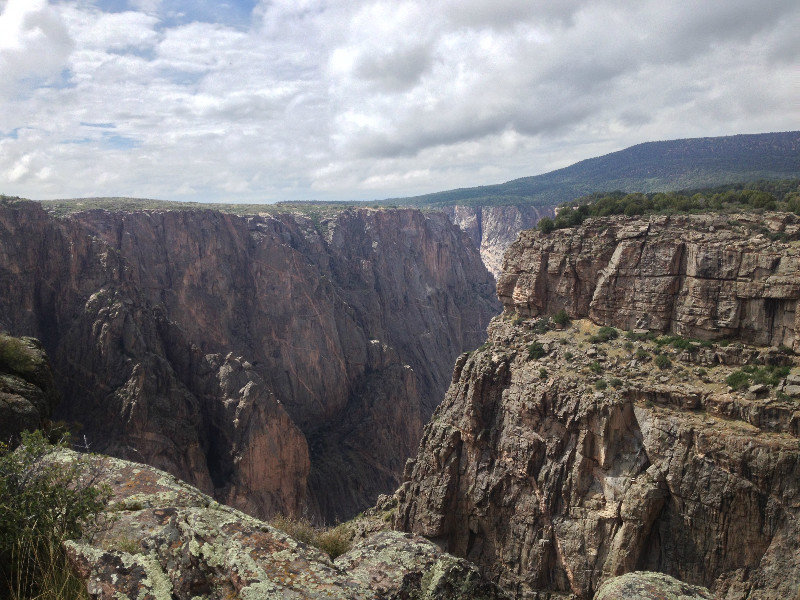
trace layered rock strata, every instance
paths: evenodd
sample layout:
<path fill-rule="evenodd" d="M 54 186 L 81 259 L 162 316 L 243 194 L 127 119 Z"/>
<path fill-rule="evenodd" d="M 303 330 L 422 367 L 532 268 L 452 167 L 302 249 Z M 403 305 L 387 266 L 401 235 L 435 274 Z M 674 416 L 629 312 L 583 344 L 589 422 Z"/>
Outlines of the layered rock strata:
<path fill-rule="evenodd" d="M 740 339 L 757 345 L 786 345 L 799 349 L 797 304 L 800 299 L 800 250 L 790 241 L 799 237 L 800 217 L 785 213 L 656 216 L 641 218 L 620 217 L 592 219 L 580 227 L 553 231 L 546 236 L 536 231 L 524 231 L 506 254 L 503 274 L 498 281 L 498 295 L 506 308 L 525 316 L 553 314 L 562 308 L 575 317 L 587 316 L 597 322 L 627 329 L 641 328 L 706 339 Z"/>
<path fill-rule="evenodd" d="M 71 564 L 93 600 L 113 600 L 142 598 L 163 599 L 289 598 L 296 599 L 329 598 L 347 600 L 385 599 L 456 600 L 463 598 L 502 600 L 506 595 L 482 577 L 477 568 L 466 561 L 443 553 L 421 537 L 395 532 L 380 532 L 362 541 L 334 561 L 326 553 L 295 540 L 266 523 L 225 506 L 160 470 L 98 455 L 81 459 L 86 475 L 109 486 L 112 494 L 105 526 L 88 539 L 65 542 Z M 63 450 L 51 460 L 69 463 L 77 459 L 76 454 Z"/>
<path fill-rule="evenodd" d="M 394 526 L 429 537 L 444 549 L 479 564 L 492 579 L 519 598 L 590 598 L 610 578 L 639 570 L 662 572 L 727 600 L 792 598 L 800 585 L 800 385 L 800 373 L 792 349 L 753 344 L 796 345 L 793 321 L 799 283 L 796 244 L 768 239 L 797 236 L 797 217 L 773 214 L 760 217 L 705 216 L 601 219 L 548 235 L 526 231 L 509 251 L 497 289 L 507 311 L 491 323 L 487 344 L 457 360 L 449 392 L 426 428 L 417 458 L 407 465 Z M 561 329 L 545 316 L 564 309 L 574 317 L 591 316 Z M 660 336 L 643 328 L 713 339 L 729 338 L 719 342 Z M 640 328 L 626 336 L 598 325 Z"/>
<path fill-rule="evenodd" d="M 417 211 L 348 211 L 318 224 L 301 216 L 241 217 L 209 211 L 86 212 L 55 220 L 33 202 L 4 202 L 0 209 L 0 326 L 16 334 L 37 335 L 51 355 L 63 400 L 58 415 L 79 424 L 92 448 L 163 468 L 223 500 L 261 516 L 305 509 L 324 519 L 345 518 L 374 502 L 378 493 L 395 487 L 405 459 L 416 447 L 422 427 L 447 385 L 452 360 L 461 351 L 480 342 L 486 324 L 498 305 L 491 295 L 492 279 L 463 235 L 441 215 L 423 215 Z"/>
<path fill-rule="evenodd" d="M 508 205 L 488 206 L 456 206 L 446 206 L 441 210 L 450 217 L 451 221 L 466 232 L 480 253 L 485 265 L 494 276 L 498 277 L 502 271 L 502 261 L 506 250 L 517 238 L 520 232 L 533 227 L 544 217 L 554 217 L 555 206 Z"/>

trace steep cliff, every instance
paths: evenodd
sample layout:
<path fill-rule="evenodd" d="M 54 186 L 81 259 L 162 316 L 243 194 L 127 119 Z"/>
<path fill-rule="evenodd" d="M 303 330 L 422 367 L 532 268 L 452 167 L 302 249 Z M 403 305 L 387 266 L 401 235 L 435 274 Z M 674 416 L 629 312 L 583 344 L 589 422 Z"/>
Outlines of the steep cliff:
<path fill-rule="evenodd" d="M 800 217 L 784 213 L 757 214 L 655 216 L 643 219 L 619 217 L 590 220 L 578 228 L 557 230 L 547 235 L 527 230 L 509 250 L 497 290 L 504 307 L 525 316 L 554 313 L 563 308 L 576 317 L 588 316 L 596 322 L 626 329 L 641 328 L 707 339 L 734 338 L 760 345 L 799 345 L 795 332 L 800 330 L 800 314 L 795 310 L 800 296 L 800 251 L 794 243 L 777 243 L 799 238 Z"/>
<path fill-rule="evenodd" d="M 447 384 L 450 360 L 482 338 L 485 325 L 498 306 L 491 296 L 491 278 L 460 232 L 441 215 L 424 216 L 416 211 L 347 211 L 320 224 L 299 216 L 242 217 L 210 211 L 86 212 L 55 220 L 33 203 L 11 202 L 0 207 L 0 325 L 13 333 L 38 335 L 52 356 L 63 395 L 60 416 L 80 422 L 93 448 L 148 463 L 171 472 L 219 498 L 260 516 L 300 510 L 307 499 L 313 513 L 329 519 L 347 517 L 373 502 L 377 493 L 395 486 L 404 460 L 417 444 L 422 426 Z"/>
<path fill-rule="evenodd" d="M 502 271 L 502 261 L 505 251 L 517 238 L 521 231 L 534 227 L 541 218 L 554 216 L 555 206 L 510 205 L 486 206 L 454 206 L 445 206 L 439 209 L 450 217 L 451 221 L 467 233 L 473 243 L 480 251 L 481 257 L 489 271 L 497 278 Z"/>
<path fill-rule="evenodd" d="M 799 281 L 794 243 L 777 243 L 745 233 L 737 223 L 723 228 L 719 216 L 643 220 L 607 219 L 588 222 L 583 229 L 544 235 L 527 231 L 507 254 L 506 269 L 497 286 L 507 311 L 491 323 L 487 345 L 457 360 L 450 389 L 425 430 L 417 458 L 407 466 L 395 526 L 431 538 L 446 550 L 480 564 L 494 581 L 520 598 L 591 598 L 605 580 L 637 570 L 658 571 L 710 589 L 719 599 L 774 599 L 794 597 L 800 584 L 800 557 L 796 549 L 800 529 L 800 376 L 792 350 L 726 341 L 713 343 L 637 331 L 627 334 L 597 325 L 640 326 L 713 338 L 734 337 L 757 343 L 795 343 L 789 307 L 769 321 L 782 327 L 763 327 L 765 298 L 779 298 L 788 307 Z M 529 316 L 552 314 L 564 307 L 574 317 L 592 316 L 563 327 Z M 770 214 L 762 222 L 793 236 L 795 218 Z"/>

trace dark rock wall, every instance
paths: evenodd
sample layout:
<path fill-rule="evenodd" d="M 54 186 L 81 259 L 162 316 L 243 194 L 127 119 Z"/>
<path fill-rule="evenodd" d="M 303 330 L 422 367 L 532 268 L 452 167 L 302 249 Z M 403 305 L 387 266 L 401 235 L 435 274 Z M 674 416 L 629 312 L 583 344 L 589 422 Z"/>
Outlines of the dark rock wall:
<path fill-rule="evenodd" d="M 318 225 L 301 216 L 239 217 L 210 211 L 88 212 L 54 220 L 33 202 L 0 206 L 0 324 L 14 333 L 38 335 L 53 356 L 64 398 L 60 414 L 83 424 L 83 432 L 96 449 L 155 465 L 260 516 L 302 510 L 307 483 L 312 514 L 344 518 L 371 504 L 378 493 L 395 486 L 405 458 L 415 449 L 424 420 L 430 415 L 447 385 L 450 365 L 459 352 L 479 344 L 489 319 L 499 308 L 491 293 L 492 279 L 461 232 L 440 215 L 424 216 L 416 211 L 348 211 Z"/>

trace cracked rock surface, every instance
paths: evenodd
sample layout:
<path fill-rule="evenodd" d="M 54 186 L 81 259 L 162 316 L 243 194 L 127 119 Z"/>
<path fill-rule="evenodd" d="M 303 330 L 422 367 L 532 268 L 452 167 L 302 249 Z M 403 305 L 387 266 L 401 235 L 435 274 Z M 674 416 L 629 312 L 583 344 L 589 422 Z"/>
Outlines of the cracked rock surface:
<path fill-rule="evenodd" d="M 333 562 L 324 552 L 297 541 L 272 526 L 219 503 L 194 488 L 155 468 L 103 456 L 94 456 L 88 461 L 86 474 L 110 485 L 114 497 L 107 510 L 108 525 L 91 539 L 66 542 L 70 563 L 86 585 L 90 597 L 98 600 L 281 599 L 384 599 L 455 600 L 465 597 L 490 600 L 506 598 L 498 588 L 481 577 L 477 568 L 464 560 L 447 555 L 422 537 L 396 532 L 381 532 L 357 543 L 354 548 Z M 54 460 L 71 461 L 76 458 L 73 452 L 61 451 Z"/>

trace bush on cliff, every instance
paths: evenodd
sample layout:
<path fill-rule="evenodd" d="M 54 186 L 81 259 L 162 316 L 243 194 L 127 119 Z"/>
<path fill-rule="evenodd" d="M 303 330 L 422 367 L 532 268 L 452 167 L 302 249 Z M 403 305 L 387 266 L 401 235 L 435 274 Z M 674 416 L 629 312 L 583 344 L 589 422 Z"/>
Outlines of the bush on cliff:
<path fill-rule="evenodd" d="M 0 372 L 5 372 L 25 375 L 36 369 L 36 356 L 22 339 L 9 336 L 5 334 L 0 334 Z"/>
<path fill-rule="evenodd" d="M 307 518 L 293 518 L 282 515 L 278 515 L 272 519 L 270 524 L 296 540 L 317 548 L 325 552 L 334 559 L 348 551 L 352 544 L 353 535 L 346 523 L 328 528 L 314 526 Z"/>
<path fill-rule="evenodd" d="M 21 445 L 13 452 L 8 446 L 0 444 L 0 554 L 0 597 L 15 600 L 33 599 L 50 600 L 64 600 L 87 597 L 83 585 L 70 571 L 63 545 L 64 541 L 90 534 L 99 526 L 101 511 L 108 501 L 108 492 L 83 476 L 85 463 L 79 460 L 64 465 L 53 458 L 57 448 L 49 444 L 41 432 L 23 432 Z"/>

